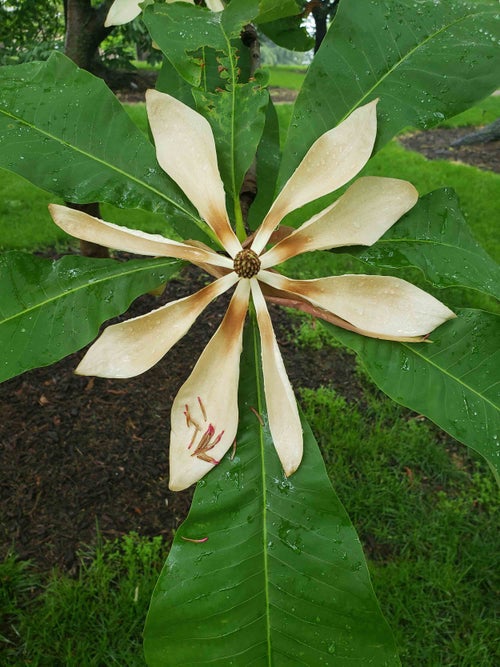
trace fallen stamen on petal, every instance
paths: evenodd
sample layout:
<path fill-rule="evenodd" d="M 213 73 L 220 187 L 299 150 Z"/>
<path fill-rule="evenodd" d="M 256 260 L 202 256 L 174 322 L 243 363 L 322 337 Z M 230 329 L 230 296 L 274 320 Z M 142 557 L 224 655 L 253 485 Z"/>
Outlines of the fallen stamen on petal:
<path fill-rule="evenodd" d="M 185 411 L 182 413 L 185 415 L 186 419 L 186 425 L 189 429 L 191 422 L 188 404 L 185 404 Z"/>
<path fill-rule="evenodd" d="M 203 543 L 209 540 L 208 536 L 201 538 L 197 539 L 181 536 L 181 539 L 188 542 L 195 543 Z"/>
<path fill-rule="evenodd" d="M 235 439 L 232 445 L 231 453 L 229 458 L 232 462 L 234 460 L 236 453 L 237 443 Z"/>
<path fill-rule="evenodd" d="M 260 423 L 262 427 L 264 426 L 264 422 L 261 416 L 257 411 L 256 409 L 250 406 L 250 410 L 255 414 Z"/>
<path fill-rule="evenodd" d="M 191 449 L 196 439 L 197 435 L 199 431 L 200 430 L 196 429 L 188 446 L 188 449 Z"/>
<path fill-rule="evenodd" d="M 221 462 L 220 461 L 213 458 L 204 453 L 197 454 L 197 458 L 206 462 L 213 464 L 214 466 L 219 464 Z"/>
<path fill-rule="evenodd" d="M 200 397 L 198 396 L 197 398 L 200 408 L 201 409 L 204 421 L 207 421 L 207 414 L 204 406 L 202 401 Z"/>

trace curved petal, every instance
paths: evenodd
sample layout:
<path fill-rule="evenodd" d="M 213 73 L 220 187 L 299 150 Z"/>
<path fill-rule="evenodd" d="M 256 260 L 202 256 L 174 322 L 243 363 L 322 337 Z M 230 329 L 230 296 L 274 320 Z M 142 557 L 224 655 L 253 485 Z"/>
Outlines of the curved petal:
<path fill-rule="evenodd" d="M 318 138 L 309 150 L 278 196 L 257 232 L 252 248 L 258 254 L 262 251 L 274 229 L 288 213 L 310 202 L 339 188 L 353 178 L 367 162 L 372 152 L 375 140 L 377 124 L 376 117 L 376 99 L 368 104 L 358 108 L 336 127 L 328 131 Z"/>
<path fill-rule="evenodd" d="M 130 22 L 141 13 L 140 3 L 144 0 L 116 0 L 111 6 L 106 17 L 104 25 L 106 27 L 121 25 Z"/>
<path fill-rule="evenodd" d="M 212 229 L 230 255 L 234 257 L 242 248 L 231 227 L 226 212 L 224 187 L 219 173 L 214 138 L 210 125 L 206 119 L 188 106 L 167 94 L 149 89 L 146 93 L 146 105 L 150 125 L 155 141 L 157 158 L 161 167 L 180 187 L 196 207 L 200 215 Z"/>
<path fill-rule="evenodd" d="M 67 233 L 77 238 L 104 246 L 138 254 L 154 256 L 162 256 L 183 259 L 197 263 L 207 263 L 232 268 L 233 262 L 228 258 L 208 250 L 193 247 L 189 245 L 170 240 L 158 234 L 151 234 L 110 223 L 80 211 L 62 205 L 50 204 L 49 211 L 55 223 Z"/>
<path fill-rule="evenodd" d="M 284 261 L 300 253 L 316 250 L 322 250 L 351 245 L 372 245 L 405 213 L 413 207 L 418 199 L 418 192 L 411 183 L 398 179 L 368 176 L 357 179 L 338 200 L 305 223 L 282 241 L 277 244 L 261 257 L 261 265 L 264 269 Z"/>
<path fill-rule="evenodd" d="M 231 446 L 235 439 L 238 423 L 238 390 L 240 357 L 242 348 L 242 332 L 248 306 L 249 290 L 249 281 L 244 279 L 239 282 L 223 321 L 203 352 L 190 376 L 181 388 L 174 401 L 171 414 L 170 463 L 170 475 L 169 488 L 175 492 L 186 488 L 197 481 L 216 465 Z"/>
<path fill-rule="evenodd" d="M 212 300 L 231 287 L 238 280 L 238 276 L 233 272 L 188 297 L 174 301 L 144 315 L 107 327 L 102 334 L 86 353 L 75 372 L 81 375 L 90 375 L 109 378 L 127 378 L 136 376 L 148 370 L 160 360 L 179 339 L 183 337 L 200 314 Z"/>
<path fill-rule="evenodd" d="M 366 332 L 375 337 L 394 339 L 422 336 L 429 333 L 447 320 L 455 317 L 454 313 L 431 295 L 404 280 L 395 277 L 374 275 L 346 275 L 310 280 L 291 280 L 279 274 L 262 271 L 258 276 L 263 282 L 279 289 L 285 290 L 306 299 L 311 303 L 334 314 L 355 326 L 359 333 Z"/>
<path fill-rule="evenodd" d="M 286 475 L 290 476 L 299 466 L 302 458 L 303 450 L 303 434 L 295 397 L 287 375 L 275 336 L 268 310 L 259 285 L 256 279 L 252 279 L 252 296 L 256 311 L 261 340 L 261 348 L 264 385 L 269 426 L 274 445 Z"/>

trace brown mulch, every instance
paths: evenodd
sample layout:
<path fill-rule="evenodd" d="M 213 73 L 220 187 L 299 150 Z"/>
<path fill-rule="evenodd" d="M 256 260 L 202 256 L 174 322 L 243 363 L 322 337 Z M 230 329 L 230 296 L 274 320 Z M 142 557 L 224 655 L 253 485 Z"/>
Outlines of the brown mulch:
<path fill-rule="evenodd" d="M 192 492 L 173 493 L 168 490 L 168 457 L 169 413 L 173 398 L 220 321 L 228 301 L 221 298 L 209 307 L 183 339 L 150 372 L 126 381 L 79 377 L 72 373 L 84 351 L 73 355 L 54 365 L 29 372 L 0 385 L 0 413 L 3 417 L 0 427 L 0 557 L 12 548 L 23 558 L 30 558 L 43 570 L 56 565 L 71 570 L 77 565 L 76 549 L 95 542 L 97 527 L 103 536 L 112 538 L 133 530 L 144 535 L 169 535 L 187 515 Z M 354 375 L 352 357 L 339 350 L 300 350 L 289 342 L 290 318 L 280 309 L 272 307 L 272 314 L 290 378 L 295 387 L 332 386 L 349 399 L 360 395 L 360 388 Z M 139 315 L 165 302 L 188 295 L 204 284 L 204 273 L 190 268 L 170 283 L 161 299 L 146 295 L 137 299 L 122 319 Z"/>
<path fill-rule="evenodd" d="M 450 146 L 453 142 L 473 132 L 474 128 L 467 127 L 450 129 L 444 128 L 439 128 L 405 135 L 398 140 L 407 149 L 422 153 L 428 160 L 448 160 L 468 164 L 484 170 L 500 173 L 500 140 L 456 147 Z"/>
<path fill-rule="evenodd" d="M 168 490 L 168 458 L 169 412 L 174 396 L 220 321 L 228 299 L 221 298 L 209 307 L 183 339 L 153 369 L 139 377 L 125 381 L 78 377 L 72 373 L 84 351 L 79 352 L 51 366 L 31 371 L 0 385 L 0 559 L 12 548 L 22 559 L 31 559 L 43 571 L 55 566 L 74 572 L 78 562 L 76 551 L 86 544 L 95 544 L 97 528 L 104 537 L 113 538 L 134 530 L 143 535 L 170 535 L 185 517 L 190 504 L 191 492 L 173 493 Z M 279 308 L 270 308 L 289 376 L 295 389 L 325 385 L 335 388 L 348 400 L 357 400 L 362 392 L 353 368 L 353 357 L 339 349 L 303 350 L 290 343 L 290 317 Z M 433 130 L 405 136 L 401 141 L 408 149 L 420 151 L 429 158 L 458 160 L 499 173 L 498 142 L 450 149 L 450 142 L 471 131 L 469 129 Z M 120 319 L 137 316 L 165 302 L 188 295 L 204 284 L 204 274 L 191 267 L 168 284 L 166 292 L 160 299 L 147 295 L 140 297 Z M 120 94 L 121 100 L 140 101 L 148 84 L 141 79 L 133 89 Z"/>

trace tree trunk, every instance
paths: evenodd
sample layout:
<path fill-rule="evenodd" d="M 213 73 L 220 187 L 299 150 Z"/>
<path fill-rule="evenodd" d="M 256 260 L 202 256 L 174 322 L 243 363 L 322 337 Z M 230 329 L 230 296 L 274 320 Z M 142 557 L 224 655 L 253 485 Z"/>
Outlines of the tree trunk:
<path fill-rule="evenodd" d="M 256 196 L 257 191 L 256 170 L 256 160 L 254 159 L 252 164 L 246 174 L 240 190 L 239 196 L 242 214 L 245 224 L 248 218 L 249 209 Z M 250 79 L 252 79 L 256 71 L 260 66 L 260 44 L 256 28 L 251 24 L 247 24 L 244 28 L 241 34 L 242 43 L 249 49 L 250 57 Z"/>
<path fill-rule="evenodd" d="M 108 0 L 93 8 L 90 0 L 65 0 L 64 5 L 66 30 L 65 35 L 65 54 L 70 58 L 80 67 L 95 74 L 99 68 L 96 57 L 98 47 L 110 32 L 111 28 L 104 28 L 104 22 L 112 0 Z"/>
<path fill-rule="evenodd" d="M 64 0 L 64 6 L 65 24 L 66 28 L 65 35 L 65 54 L 74 61 L 76 65 L 95 74 L 99 74 L 100 68 L 96 57 L 98 48 L 100 44 L 110 32 L 111 28 L 104 28 L 104 22 L 112 0 L 108 0 L 93 8 L 90 0 Z M 80 250 L 82 255 L 89 257 L 109 257 L 108 249 L 97 244 L 85 241 L 80 241 Z M 67 203 L 71 207 L 96 217 L 100 217 L 99 203 L 79 204 Z"/>
<path fill-rule="evenodd" d="M 315 38 L 314 53 L 317 53 L 322 42 L 326 34 L 327 30 L 327 9 L 319 3 L 312 9 L 312 13 L 315 23 Z"/>

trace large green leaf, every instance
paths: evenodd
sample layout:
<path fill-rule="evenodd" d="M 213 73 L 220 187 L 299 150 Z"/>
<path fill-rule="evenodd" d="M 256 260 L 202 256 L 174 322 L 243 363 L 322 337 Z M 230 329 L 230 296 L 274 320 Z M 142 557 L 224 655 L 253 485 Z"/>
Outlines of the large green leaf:
<path fill-rule="evenodd" d="M 314 140 L 327 130 L 335 126 L 357 107 L 379 97 L 378 112 L 379 130 L 376 149 L 380 148 L 393 136 L 407 126 L 427 128 L 467 108 L 493 91 L 500 83 L 500 25 L 497 0 L 384 0 L 368 2 L 364 0 L 341 0 L 340 7 L 330 29 L 310 67 L 295 105 L 284 155 L 280 180 L 281 185 L 295 168 Z"/>
<path fill-rule="evenodd" d="M 455 438 L 482 454 L 497 472 L 500 468 L 500 351 L 498 344 L 500 337 L 500 317 L 491 313 L 468 309 L 459 312 L 459 317 L 446 323 L 431 334 L 432 343 L 411 344 L 370 339 L 330 325 L 326 325 L 336 338 L 357 353 L 362 363 L 378 387 L 395 401 L 428 417 Z"/>
<path fill-rule="evenodd" d="M 440 189 L 422 197 L 414 208 L 409 212 L 396 224 L 373 246 L 366 248 L 359 248 L 349 254 L 376 268 L 399 269 L 406 267 L 416 267 L 421 269 L 427 280 L 439 287 L 461 286 L 475 289 L 498 298 L 500 294 L 500 268 L 472 237 L 459 206 L 458 198 L 452 189 Z"/>
<path fill-rule="evenodd" d="M 194 222 L 203 226 L 193 208 L 180 190 L 158 165 L 154 147 L 129 118 L 116 98 L 102 80 L 79 68 L 62 54 L 54 53 L 47 62 L 36 62 L 0 68 L 0 166 L 20 174 L 38 186 L 69 201 L 80 203 L 97 201 L 111 203 L 121 207 L 140 208 L 173 216 L 175 222 Z"/>
<path fill-rule="evenodd" d="M 390 630 L 381 614 L 372 589 L 362 551 L 352 524 L 330 485 L 318 447 L 307 424 L 303 424 L 305 439 L 305 455 L 299 470 L 287 480 L 284 476 L 270 438 L 264 401 L 257 336 L 252 324 L 247 330 L 243 355 L 240 392 L 240 422 L 235 459 L 228 456 L 198 484 L 189 516 L 178 532 L 168 559 L 154 593 L 145 629 L 145 653 L 149 667 L 165 667 L 181 665 L 206 665 L 225 667 L 319 665 L 339 667 L 366 664 L 394 666 L 399 664 Z M 262 428 L 254 410 L 265 422 Z M 204 540 L 196 544 L 186 540 Z"/>
<path fill-rule="evenodd" d="M 170 259 L 148 260 L 134 260 L 124 263 L 113 260 L 99 260 L 74 256 L 66 256 L 56 261 L 34 257 L 28 253 L 8 252 L 0 257 L 0 284 L 3 288 L 0 306 L 0 382 L 32 368 L 50 364 L 83 347 L 95 338 L 102 322 L 125 311 L 133 299 L 163 283 L 179 269 L 180 262 Z"/>
<path fill-rule="evenodd" d="M 296 0 L 280 0 L 280 2 L 276 2 L 276 0 L 259 0 L 259 12 L 255 19 L 255 23 L 259 24 L 264 24 L 278 20 L 283 18 L 302 14 L 302 7 L 299 6 Z M 242 0 L 236 0 L 237 2 Z"/>

